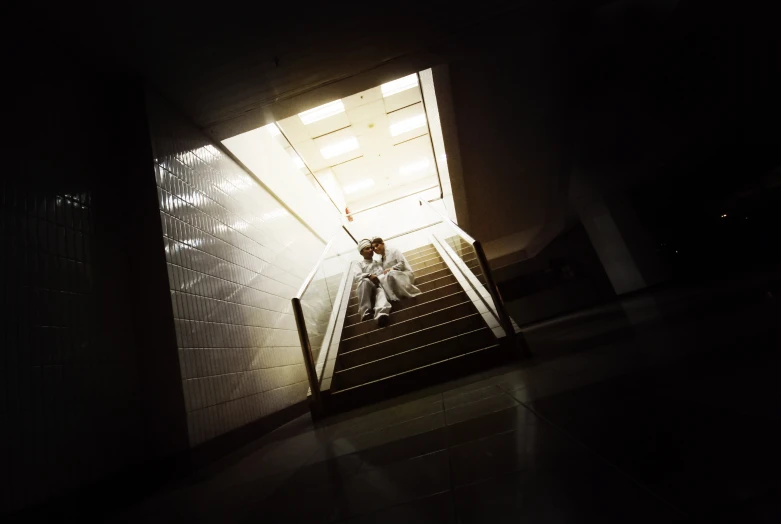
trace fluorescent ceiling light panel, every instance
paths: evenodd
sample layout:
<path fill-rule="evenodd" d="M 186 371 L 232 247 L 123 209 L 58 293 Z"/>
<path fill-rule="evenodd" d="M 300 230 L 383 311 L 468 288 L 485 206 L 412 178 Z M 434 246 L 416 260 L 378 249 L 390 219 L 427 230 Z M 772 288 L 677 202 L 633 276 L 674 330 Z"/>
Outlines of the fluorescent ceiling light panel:
<path fill-rule="evenodd" d="M 425 170 L 429 167 L 430 163 L 429 159 L 425 159 L 403 166 L 399 169 L 399 173 L 403 175 L 407 175 L 412 174 Z"/>
<path fill-rule="evenodd" d="M 344 106 L 341 100 L 338 100 L 331 102 L 303 112 L 298 115 L 302 122 L 306 125 L 308 125 L 318 121 L 344 112 L 345 110 Z"/>
<path fill-rule="evenodd" d="M 425 114 L 423 113 L 391 125 L 390 130 L 391 136 L 394 137 L 417 128 L 422 127 L 426 125 L 426 119 Z"/>
<path fill-rule="evenodd" d="M 418 84 L 417 74 L 412 74 L 407 76 L 381 85 L 381 89 L 384 97 L 387 97 L 417 86 Z"/>
<path fill-rule="evenodd" d="M 324 147 L 320 150 L 321 154 L 325 159 L 329 159 L 354 150 L 360 147 L 356 137 L 348 137 L 348 138 L 329 146 Z"/>
<path fill-rule="evenodd" d="M 275 123 L 272 123 L 265 126 L 264 126 L 272 137 L 276 137 L 282 134 Z"/>
<path fill-rule="evenodd" d="M 351 194 L 368 188 L 374 185 L 374 179 L 366 179 L 359 182 L 354 183 L 346 186 L 343 189 L 344 194 Z"/>

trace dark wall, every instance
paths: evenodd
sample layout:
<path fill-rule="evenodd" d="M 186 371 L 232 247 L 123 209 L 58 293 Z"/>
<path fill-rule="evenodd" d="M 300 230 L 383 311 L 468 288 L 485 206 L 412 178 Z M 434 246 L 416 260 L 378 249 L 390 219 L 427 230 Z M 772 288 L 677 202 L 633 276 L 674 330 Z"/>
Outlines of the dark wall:
<path fill-rule="evenodd" d="M 643 2 L 623 2 L 595 11 L 591 29 L 582 28 L 588 44 L 581 48 L 582 78 L 595 71 L 577 105 L 584 122 L 605 122 L 603 126 L 578 129 L 576 136 L 578 163 L 591 174 L 594 185 L 623 188 L 626 205 L 631 206 L 654 243 L 653 247 L 676 279 L 688 281 L 720 276 L 778 262 L 778 253 L 770 248 L 768 240 L 777 234 L 779 223 L 773 211 L 781 201 L 773 184 L 764 182 L 781 164 L 781 96 L 781 46 L 769 12 L 753 7 L 698 1 L 678 2 L 673 11 L 654 14 Z M 599 137 L 614 136 L 609 142 Z M 614 133 L 607 134 L 614 121 Z"/>
<path fill-rule="evenodd" d="M 0 512 L 14 511 L 48 502 L 61 511 L 66 500 L 81 505 L 77 495 L 90 487 L 89 511 L 146 487 L 138 473 L 155 465 L 148 479 L 158 481 L 187 446 L 183 404 L 148 133 L 141 81 L 98 64 L 80 61 L 78 51 L 54 37 L 40 49 L 22 49 L 18 39 L 4 45 L 9 78 L 6 95 L 0 237 L 2 241 L 3 339 L 0 360 L 0 442 Z"/>
<path fill-rule="evenodd" d="M 470 218 L 470 233 L 485 243 L 516 233 L 542 226 L 552 211 L 550 204 L 559 175 L 569 169 L 566 141 L 562 135 L 563 104 L 568 87 L 566 63 L 562 61 L 564 49 L 561 43 L 563 26 L 559 17 L 552 14 L 525 15 L 517 13 L 499 20 L 464 41 L 464 51 L 449 64 L 453 106 L 457 123 L 464 183 Z"/>
<path fill-rule="evenodd" d="M 721 224 L 705 233 L 714 209 L 727 209 L 732 194 L 781 165 L 778 153 L 781 142 L 781 56 L 771 14 L 752 7 L 700 0 L 672 1 L 623 0 L 618 2 L 570 3 L 568 8 L 539 8 L 494 22 L 493 29 L 472 37 L 462 57 L 450 63 L 454 102 L 470 215 L 482 218 L 470 221 L 470 231 L 483 242 L 532 229 L 571 213 L 576 207 L 558 197 L 566 186 L 584 188 L 581 198 L 605 195 L 622 200 L 630 215 L 636 215 L 647 230 L 640 236 L 618 223 L 643 274 L 660 266 L 661 248 L 695 237 L 707 237 L 709 246 L 718 245 Z M 721 244 L 722 250 L 748 253 L 735 242 L 740 234 Z M 701 250 L 698 266 L 714 255 L 715 249 Z"/>
<path fill-rule="evenodd" d="M 526 324 L 563 314 L 613 298 L 615 293 L 582 225 L 578 223 L 552 242 L 535 257 L 494 271 L 494 276 L 503 298 L 513 319 L 520 325 Z"/>

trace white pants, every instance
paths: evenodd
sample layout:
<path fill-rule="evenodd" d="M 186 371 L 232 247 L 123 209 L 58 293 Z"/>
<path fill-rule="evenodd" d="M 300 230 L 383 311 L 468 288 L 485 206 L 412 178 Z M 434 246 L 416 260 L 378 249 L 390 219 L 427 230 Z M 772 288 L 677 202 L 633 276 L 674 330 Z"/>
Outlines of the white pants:
<path fill-rule="evenodd" d="M 389 300 L 396 301 L 406 298 L 410 298 L 421 294 L 421 291 L 414 284 L 414 274 L 410 271 L 404 271 L 392 270 L 386 274 L 378 277 L 384 290 Z"/>
<path fill-rule="evenodd" d="M 376 286 L 368 279 L 364 279 L 359 282 L 356 290 L 359 306 L 359 314 L 361 319 L 367 310 L 374 309 L 374 318 L 377 319 L 381 316 L 390 314 L 391 309 L 391 305 L 387 297 L 385 292 L 381 286 Z"/>

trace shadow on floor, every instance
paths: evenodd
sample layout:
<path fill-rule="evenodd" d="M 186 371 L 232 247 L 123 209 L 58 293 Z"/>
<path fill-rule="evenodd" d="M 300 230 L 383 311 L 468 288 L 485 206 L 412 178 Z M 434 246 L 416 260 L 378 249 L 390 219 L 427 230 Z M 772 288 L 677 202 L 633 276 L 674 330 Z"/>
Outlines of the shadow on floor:
<path fill-rule="evenodd" d="M 536 357 L 313 423 L 306 416 L 271 434 L 247 453 L 114 517 L 111 522 L 215 521 L 222 522 L 462 522 L 610 522 L 655 523 L 668 522 L 749 523 L 780 522 L 777 442 L 781 441 L 776 380 L 781 344 L 781 312 L 776 304 L 758 299 L 757 289 L 727 289 L 672 291 L 634 299 L 530 327 L 525 334 Z"/>

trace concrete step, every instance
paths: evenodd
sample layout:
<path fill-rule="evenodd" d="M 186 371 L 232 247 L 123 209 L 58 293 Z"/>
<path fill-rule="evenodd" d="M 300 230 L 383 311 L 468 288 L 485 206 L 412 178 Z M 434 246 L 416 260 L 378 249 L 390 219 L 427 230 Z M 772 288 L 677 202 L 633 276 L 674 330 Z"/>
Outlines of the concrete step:
<path fill-rule="evenodd" d="M 437 253 L 432 255 L 415 261 L 409 260 L 408 261 L 413 269 L 414 272 L 417 272 L 421 270 L 429 267 L 443 261 L 442 257 Z"/>
<path fill-rule="evenodd" d="M 437 250 L 431 250 L 433 251 L 428 251 L 412 257 L 406 257 L 409 263 L 415 265 L 424 260 L 434 257 L 441 256 Z"/>
<path fill-rule="evenodd" d="M 333 380 L 336 390 L 342 390 L 385 378 L 467 353 L 496 344 L 496 339 L 487 326 L 472 331 L 438 340 L 430 344 L 420 345 L 403 352 L 396 353 L 387 357 L 349 368 L 341 369 L 335 373 Z"/>
<path fill-rule="evenodd" d="M 332 389 L 324 398 L 325 411 L 329 413 L 338 413 L 420 389 L 507 363 L 514 358 L 514 353 L 504 344 L 495 344 L 442 360 L 394 375 L 340 390 Z"/>
<path fill-rule="evenodd" d="M 415 285 L 419 287 L 423 284 L 452 274 L 449 268 L 445 268 L 422 276 L 415 275 Z"/>
<path fill-rule="evenodd" d="M 422 329 L 407 333 L 402 336 L 367 345 L 351 351 L 340 352 L 337 358 L 337 370 L 345 369 L 393 355 L 419 346 L 435 342 L 439 340 L 485 327 L 485 323 L 481 315 L 476 312 Z"/>
<path fill-rule="evenodd" d="M 475 307 L 467 297 L 463 302 L 449 306 L 417 316 L 405 319 L 395 323 L 390 323 L 385 328 L 372 330 L 349 337 L 343 337 L 340 343 L 339 350 L 340 354 L 359 349 L 366 346 L 405 336 L 410 333 L 420 331 L 445 322 L 468 315 L 476 311 Z"/>
<path fill-rule="evenodd" d="M 464 291 L 460 290 L 450 295 L 404 309 L 391 311 L 390 320 L 390 324 L 394 324 L 432 312 L 443 308 L 461 303 L 468 299 Z M 379 329 L 385 328 L 379 328 L 374 320 L 372 319 L 345 326 L 342 333 L 342 339 L 348 338 Z"/>
<path fill-rule="evenodd" d="M 420 295 L 415 297 L 405 299 L 394 304 L 394 310 L 398 310 L 433 300 L 452 293 L 456 290 L 461 290 L 460 286 L 457 282 L 443 283 L 448 281 L 444 280 L 442 285 L 424 292 Z M 357 299 L 353 299 L 348 306 L 346 325 L 359 322 L 361 319 L 350 320 L 350 316 L 355 315 L 357 318 L 358 308 Z"/>
<path fill-rule="evenodd" d="M 427 280 L 427 279 L 423 277 L 427 277 L 432 274 L 446 269 L 449 273 L 449 269 L 443 261 L 441 263 L 434 265 L 422 270 L 415 272 L 415 281 L 419 283 L 419 277 L 424 284 Z M 351 293 L 351 296 L 349 305 L 351 306 L 357 303 L 357 293 L 354 289 Z M 357 284 L 354 285 L 357 287 Z"/>
<path fill-rule="evenodd" d="M 423 252 L 433 250 L 434 248 L 433 244 L 427 244 L 417 248 L 403 252 L 405 257 L 409 258 L 418 255 Z"/>
<path fill-rule="evenodd" d="M 416 279 L 415 284 L 423 293 L 450 283 L 458 281 L 449 269 L 446 269 L 436 273 L 435 272 L 436 278 L 426 279 L 425 277 L 421 283 Z M 352 293 L 348 307 L 357 304 L 357 293 Z"/>

